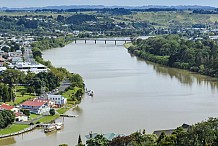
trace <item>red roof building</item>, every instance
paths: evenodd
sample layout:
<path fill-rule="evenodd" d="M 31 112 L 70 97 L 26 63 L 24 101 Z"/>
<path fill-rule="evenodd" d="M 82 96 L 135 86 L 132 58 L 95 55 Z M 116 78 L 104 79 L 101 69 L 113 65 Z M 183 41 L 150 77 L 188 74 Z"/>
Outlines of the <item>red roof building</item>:
<path fill-rule="evenodd" d="M 44 102 L 38 102 L 37 100 L 35 101 L 25 101 L 25 102 L 21 104 L 21 108 L 23 109 L 27 109 L 28 110 L 32 113 L 36 114 L 40 114 L 44 113 L 49 112 L 50 108 L 48 105 L 48 103 Z"/>
<path fill-rule="evenodd" d="M 37 107 L 40 107 L 45 104 L 44 102 L 30 101 L 24 101 L 26 102 L 22 103 L 22 106 Z"/>
<path fill-rule="evenodd" d="M 6 104 L 2 104 L 1 106 L 0 104 L 0 109 L 5 110 L 11 110 L 15 107 L 11 106 L 10 106 Z"/>

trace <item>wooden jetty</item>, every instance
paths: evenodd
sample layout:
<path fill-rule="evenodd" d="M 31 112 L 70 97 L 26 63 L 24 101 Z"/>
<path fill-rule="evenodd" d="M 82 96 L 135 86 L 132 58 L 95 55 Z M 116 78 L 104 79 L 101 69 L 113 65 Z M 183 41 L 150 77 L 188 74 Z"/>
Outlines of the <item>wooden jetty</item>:
<path fill-rule="evenodd" d="M 62 114 L 59 116 L 64 117 L 78 117 L 78 115 L 72 115 Z"/>

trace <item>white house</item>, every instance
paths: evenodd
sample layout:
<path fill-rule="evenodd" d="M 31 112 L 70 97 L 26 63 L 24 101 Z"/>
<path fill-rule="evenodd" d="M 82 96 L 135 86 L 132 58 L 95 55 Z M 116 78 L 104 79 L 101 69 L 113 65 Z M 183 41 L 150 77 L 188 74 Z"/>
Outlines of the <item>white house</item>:
<path fill-rule="evenodd" d="M 48 96 L 48 100 L 53 101 L 55 102 L 55 106 L 56 105 L 59 107 L 61 107 L 67 103 L 67 99 L 65 98 L 61 95 L 53 95 L 49 94 Z"/>
<path fill-rule="evenodd" d="M 30 113 L 38 114 L 42 114 L 50 111 L 50 108 L 47 103 L 43 102 L 31 101 L 25 101 L 25 102 L 21 104 L 21 108 L 24 109 L 26 109 L 30 111 Z"/>
<path fill-rule="evenodd" d="M 15 121 L 28 121 L 28 117 L 21 112 L 20 113 L 19 109 L 13 106 L 10 106 L 6 104 L 2 104 L 1 106 L 0 104 L 0 110 L 9 110 L 14 112 L 15 116 Z"/>
<path fill-rule="evenodd" d="M 13 106 L 10 106 L 7 104 L 2 103 L 4 104 L 0 105 L 0 110 L 9 110 L 14 112 L 15 113 L 19 112 L 19 109 Z"/>
<path fill-rule="evenodd" d="M 20 121 L 18 122 L 23 121 L 28 121 L 28 117 L 22 113 L 21 112 L 17 112 L 16 114 L 15 112 L 15 121 Z"/>

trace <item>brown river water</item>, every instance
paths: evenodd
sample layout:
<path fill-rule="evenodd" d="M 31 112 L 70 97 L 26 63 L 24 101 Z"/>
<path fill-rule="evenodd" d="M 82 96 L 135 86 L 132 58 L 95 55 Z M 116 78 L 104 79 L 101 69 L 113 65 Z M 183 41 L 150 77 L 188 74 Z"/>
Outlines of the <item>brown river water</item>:
<path fill-rule="evenodd" d="M 84 79 L 87 88 L 94 91 L 94 97 L 89 97 L 88 95 L 84 95 L 82 102 L 76 109 L 68 111 L 69 114 L 79 114 L 78 118 L 64 118 L 64 129 L 53 133 L 45 134 L 41 128 L 25 134 L 0 140 L 0 145 L 19 146 L 56 146 L 65 143 L 71 146 L 76 145 L 79 133 L 85 143 L 85 137 L 90 131 L 100 133 L 107 133 L 112 132 L 126 135 L 141 129 L 146 129 L 147 133 L 151 133 L 155 130 L 173 128 L 182 125 L 183 123 L 192 124 L 205 120 L 209 117 L 217 117 L 218 113 L 218 82 L 214 79 L 207 77 L 194 74 L 187 71 L 165 67 L 155 64 L 143 61 L 129 54 L 120 41 L 116 46 L 113 42 L 108 42 L 105 46 L 104 42 L 98 42 L 95 45 L 93 41 L 87 41 L 86 45 L 83 41 L 77 41 L 77 44 L 72 43 L 63 48 L 59 48 L 43 51 L 43 59 L 51 61 L 54 66 L 59 67 L 65 67 L 71 72 L 77 73 L 81 74 Z"/>

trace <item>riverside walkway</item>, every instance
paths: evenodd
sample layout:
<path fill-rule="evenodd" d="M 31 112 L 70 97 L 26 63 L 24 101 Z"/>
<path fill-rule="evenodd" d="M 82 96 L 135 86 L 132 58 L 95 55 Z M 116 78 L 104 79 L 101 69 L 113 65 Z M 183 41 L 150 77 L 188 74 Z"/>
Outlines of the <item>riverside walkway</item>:
<path fill-rule="evenodd" d="M 0 135 L 0 138 L 4 138 L 12 136 L 18 135 L 31 131 L 40 125 L 37 124 L 35 125 L 29 125 L 31 126 L 23 130 L 16 132 L 8 134 L 2 135 Z"/>

